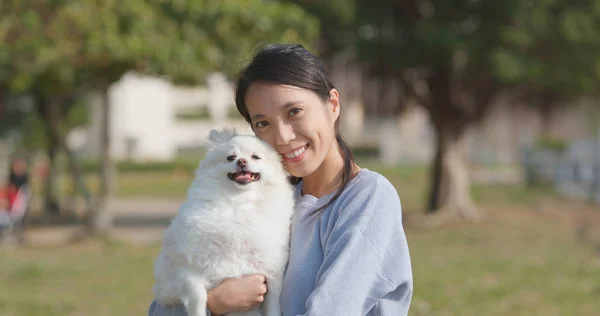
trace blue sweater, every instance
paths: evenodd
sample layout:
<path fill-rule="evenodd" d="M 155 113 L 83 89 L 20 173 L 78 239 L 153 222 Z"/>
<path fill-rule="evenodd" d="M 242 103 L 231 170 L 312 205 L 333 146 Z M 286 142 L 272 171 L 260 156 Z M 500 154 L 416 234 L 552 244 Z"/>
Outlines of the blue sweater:
<path fill-rule="evenodd" d="M 319 315 L 362 316 L 407 316 L 413 292 L 412 272 L 409 251 L 402 223 L 400 199 L 394 187 L 384 176 L 363 168 L 336 201 L 317 216 L 309 216 L 313 211 L 326 203 L 333 197 L 334 193 L 320 198 L 308 195 L 301 196 L 302 182 L 296 188 L 297 205 L 293 217 L 290 256 L 284 280 L 280 301 L 284 316 L 315 316 Z M 181 306 L 164 307 L 152 302 L 148 316 L 186 315 Z"/>

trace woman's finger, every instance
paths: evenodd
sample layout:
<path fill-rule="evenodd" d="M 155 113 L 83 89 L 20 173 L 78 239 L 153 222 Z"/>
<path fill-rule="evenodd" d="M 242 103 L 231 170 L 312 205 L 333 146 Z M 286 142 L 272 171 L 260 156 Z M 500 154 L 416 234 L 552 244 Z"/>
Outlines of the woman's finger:
<path fill-rule="evenodd" d="M 260 290 L 260 294 L 263 295 L 268 291 L 268 288 L 266 283 L 265 283 L 261 285 Z"/>

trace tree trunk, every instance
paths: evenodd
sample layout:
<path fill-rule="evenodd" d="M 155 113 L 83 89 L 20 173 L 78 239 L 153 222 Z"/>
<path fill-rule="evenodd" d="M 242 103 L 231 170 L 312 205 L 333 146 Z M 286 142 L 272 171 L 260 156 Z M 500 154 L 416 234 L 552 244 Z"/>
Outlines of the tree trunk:
<path fill-rule="evenodd" d="M 552 137 L 552 126 L 553 110 L 554 110 L 552 105 L 548 104 L 542 104 L 539 111 L 540 112 L 541 122 L 541 135 L 545 138 L 547 139 Z"/>
<path fill-rule="evenodd" d="M 432 213 L 438 210 L 438 207 L 440 203 L 440 194 L 442 178 L 442 162 L 444 153 L 442 147 L 439 142 L 440 136 L 438 131 L 436 139 L 436 150 L 434 159 L 433 164 L 431 168 L 430 181 L 430 193 L 428 199 L 427 213 Z"/>
<path fill-rule="evenodd" d="M 554 93 L 550 92 L 538 92 L 534 97 L 537 104 L 538 110 L 540 116 L 541 122 L 541 136 L 547 139 L 552 137 L 552 123 L 555 112 L 558 107 L 559 107 L 558 98 Z"/>
<path fill-rule="evenodd" d="M 40 97 L 37 100 L 36 108 L 40 117 L 43 122 L 47 137 L 47 146 L 46 150 L 48 161 L 44 186 L 44 214 L 52 216 L 60 214 L 60 206 L 59 202 L 60 192 L 60 185 L 58 180 L 60 171 L 58 167 L 58 158 L 60 151 L 60 142 L 57 138 L 57 133 L 53 131 L 53 124 L 51 121 L 56 119 L 50 109 L 51 105 L 44 99 Z"/>
<path fill-rule="evenodd" d="M 429 198 L 428 209 L 428 213 L 437 213 L 446 218 L 459 218 L 469 220 L 475 220 L 479 218 L 479 213 L 472 200 L 470 194 L 470 181 L 467 167 L 465 162 L 466 128 L 462 127 L 458 128 L 450 125 L 454 123 L 450 120 L 443 120 L 435 125 L 437 137 L 436 146 L 436 154 L 432 168 L 431 179 L 431 189 Z"/>
<path fill-rule="evenodd" d="M 112 217 L 106 208 L 108 201 L 112 195 L 114 167 L 112 161 L 110 153 L 111 140 L 110 137 L 110 107 L 107 96 L 107 88 L 102 93 L 102 112 L 100 152 L 100 160 L 101 164 L 100 169 L 100 191 L 96 204 L 89 214 L 88 223 L 88 228 L 89 232 L 96 235 L 105 233 L 109 231 L 112 225 Z"/>
<path fill-rule="evenodd" d="M 5 116 L 7 111 L 7 109 L 8 87 L 7 89 L 6 85 L 0 84 L 0 120 L 4 119 Z"/>
<path fill-rule="evenodd" d="M 101 157 L 101 197 L 108 198 L 112 195 L 114 167 L 110 152 L 111 141 L 110 134 L 110 117 L 111 115 L 110 106 L 108 102 L 107 92 L 103 92 L 102 105 L 103 109 L 102 113 L 101 134 L 101 151 L 100 149 Z"/>
<path fill-rule="evenodd" d="M 593 125 L 594 123 L 594 132 L 595 136 L 596 146 L 594 146 L 594 151 L 593 168 L 592 170 L 593 174 L 592 178 L 592 182 L 590 186 L 588 194 L 588 198 L 589 202 L 593 204 L 598 202 L 598 199 L 600 191 L 600 148 L 597 147 L 600 146 L 600 127 L 597 122 L 596 123 L 594 119 Z"/>
<path fill-rule="evenodd" d="M 59 213 L 58 194 L 58 178 L 57 159 L 58 149 L 54 141 L 49 139 L 48 144 L 47 152 L 48 158 L 48 162 L 46 174 L 44 194 L 44 213 L 47 215 L 56 215 Z"/>
<path fill-rule="evenodd" d="M 74 183 L 76 187 L 76 191 L 80 192 L 84 198 L 85 206 L 86 210 L 90 211 L 91 205 L 91 199 L 89 191 L 85 183 L 84 179 L 83 174 L 78 163 L 75 155 L 72 150 L 65 145 L 63 148 L 67 156 L 68 163 L 73 177 Z"/>
<path fill-rule="evenodd" d="M 91 199 L 80 168 L 74 153 L 69 149 L 65 141 L 63 133 L 61 129 L 61 123 L 63 118 L 61 114 L 61 106 L 68 106 L 57 101 L 53 101 L 53 103 L 44 98 L 40 98 L 38 107 L 44 115 L 43 116 L 44 120 L 49 136 L 51 153 L 49 153 L 51 160 L 55 160 L 57 151 L 61 149 L 65 151 L 69 168 L 73 176 L 75 188 L 83 195 L 87 213 L 91 208 Z M 48 187 L 45 190 L 54 190 L 57 186 L 51 182 L 47 182 Z M 54 167 L 55 170 L 51 171 L 53 173 L 57 173 Z M 49 173 L 49 179 L 53 178 Z"/>

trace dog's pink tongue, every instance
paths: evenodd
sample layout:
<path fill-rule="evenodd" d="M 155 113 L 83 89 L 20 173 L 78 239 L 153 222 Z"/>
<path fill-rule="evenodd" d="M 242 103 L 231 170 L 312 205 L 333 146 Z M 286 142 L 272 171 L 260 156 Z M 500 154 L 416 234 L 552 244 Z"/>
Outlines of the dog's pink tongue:
<path fill-rule="evenodd" d="M 237 174 L 236 179 L 237 180 L 251 180 L 251 173 L 249 172 L 241 172 Z"/>

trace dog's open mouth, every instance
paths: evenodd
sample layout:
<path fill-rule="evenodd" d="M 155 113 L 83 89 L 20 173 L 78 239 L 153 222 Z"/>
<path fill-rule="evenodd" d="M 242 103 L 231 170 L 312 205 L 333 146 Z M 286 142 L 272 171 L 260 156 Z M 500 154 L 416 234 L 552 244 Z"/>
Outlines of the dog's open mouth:
<path fill-rule="evenodd" d="M 228 173 L 228 175 L 229 179 L 243 185 L 248 184 L 252 182 L 258 181 L 260 178 L 260 173 L 254 173 L 246 171 L 239 171 L 241 172 L 232 173 Z"/>

